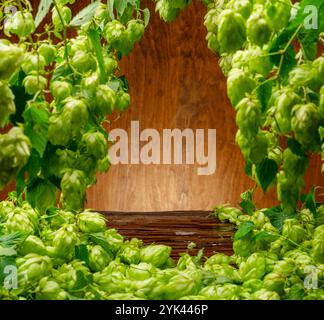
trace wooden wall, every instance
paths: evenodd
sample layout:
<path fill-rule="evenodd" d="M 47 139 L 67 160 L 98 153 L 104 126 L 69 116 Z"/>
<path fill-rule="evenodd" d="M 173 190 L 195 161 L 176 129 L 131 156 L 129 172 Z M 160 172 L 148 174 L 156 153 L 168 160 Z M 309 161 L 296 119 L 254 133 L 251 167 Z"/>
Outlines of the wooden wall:
<path fill-rule="evenodd" d="M 164 24 L 154 12 L 152 1 L 147 0 L 142 3 L 148 6 L 152 12 L 151 22 L 142 41 L 129 56 L 122 61 L 122 69 L 129 81 L 132 100 L 131 108 L 108 127 L 108 131 L 114 128 L 125 128 L 129 133 L 131 120 L 139 120 L 141 129 L 152 128 L 160 131 L 165 128 L 193 129 L 202 128 L 217 129 L 217 168 L 215 174 L 208 176 L 197 176 L 197 165 L 114 165 L 107 174 L 98 175 L 98 183 L 89 190 L 87 198 L 87 207 L 107 211 L 157 211 L 180 210 L 210 210 L 217 204 L 228 203 L 235 205 L 239 202 L 240 193 L 253 186 L 253 182 L 244 175 L 244 162 L 239 149 L 234 140 L 236 129 L 234 112 L 226 96 L 226 80 L 219 69 L 216 56 L 208 50 L 205 39 L 206 33 L 203 23 L 205 9 L 199 1 L 195 1 L 176 21 L 169 24 Z M 310 170 L 307 174 L 307 189 L 312 184 L 323 186 L 323 176 L 320 176 L 320 158 L 312 158 Z M 256 195 L 258 206 L 269 206 L 276 203 L 275 190 L 264 195 L 259 190 Z M 76 7 L 83 7 L 86 1 L 77 1 Z"/>

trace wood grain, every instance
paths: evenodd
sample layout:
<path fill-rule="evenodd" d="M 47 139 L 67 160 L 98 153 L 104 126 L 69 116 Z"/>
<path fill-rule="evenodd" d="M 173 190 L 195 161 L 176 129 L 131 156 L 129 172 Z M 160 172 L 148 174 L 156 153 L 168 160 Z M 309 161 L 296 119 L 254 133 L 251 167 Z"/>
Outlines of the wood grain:
<path fill-rule="evenodd" d="M 210 176 L 197 176 L 197 165 L 117 165 L 112 167 L 108 173 L 98 176 L 98 183 L 89 190 L 87 206 L 101 210 L 136 211 L 209 210 L 217 204 L 225 203 L 238 204 L 240 193 L 253 186 L 253 182 L 244 175 L 244 162 L 234 138 L 236 130 L 235 115 L 226 95 L 226 80 L 219 69 L 217 57 L 208 50 L 205 39 L 206 33 L 203 23 L 205 8 L 196 0 L 176 21 L 169 24 L 162 22 L 154 12 L 152 1 L 142 1 L 150 8 L 152 15 L 151 21 L 143 40 L 127 58 L 123 59 L 122 68 L 129 81 L 132 100 L 131 108 L 117 121 L 107 129 L 123 128 L 130 132 L 130 121 L 139 119 L 141 128 L 155 128 L 161 132 L 163 128 L 194 128 L 217 129 L 217 166 L 216 173 Z M 317 156 L 312 162 L 306 179 L 308 189 L 311 182 L 316 185 L 323 185 L 323 176 L 320 176 L 320 160 Z M 256 201 L 260 207 L 269 206 L 276 203 L 276 193 L 274 189 L 265 195 L 258 190 L 256 194 Z"/>
<path fill-rule="evenodd" d="M 145 0 L 142 5 L 149 7 L 152 14 L 151 22 L 143 39 L 129 56 L 123 59 L 121 68 L 129 80 L 132 103 L 130 109 L 118 120 L 107 126 L 108 131 L 114 128 L 123 128 L 129 132 L 131 120 L 139 120 L 141 128 L 154 128 L 161 132 L 165 128 L 194 129 L 201 128 L 217 130 L 217 168 L 215 174 L 208 176 L 197 176 L 197 165 L 116 165 L 106 174 L 99 175 L 97 184 L 90 189 L 87 196 L 87 207 L 97 210 L 135 212 L 133 211 L 148 212 L 179 210 L 211 210 L 216 204 L 229 203 L 236 205 L 242 192 L 253 186 L 253 182 L 244 175 L 244 161 L 234 138 L 236 130 L 235 114 L 226 96 L 226 80 L 219 69 L 217 57 L 208 50 L 205 39 L 206 33 L 203 23 L 205 8 L 199 1 L 195 1 L 176 21 L 169 24 L 163 23 L 155 13 L 152 1 Z M 306 191 L 312 184 L 323 186 L 324 178 L 320 174 L 320 157 L 314 157 L 306 177 Z M 256 194 L 256 201 L 260 207 L 269 206 L 276 203 L 275 189 L 265 195 L 259 190 Z M 74 13 L 86 5 L 89 1 L 77 1 L 73 6 Z M 33 0 L 35 11 L 39 1 Z M 6 197 L 6 192 L 1 192 L 1 198 Z"/>
<path fill-rule="evenodd" d="M 144 244 L 149 244 L 154 243 L 172 246 L 172 258 L 178 258 L 180 253 L 187 252 L 191 254 L 197 254 L 198 250 L 204 248 L 204 255 L 208 257 L 214 253 L 219 252 L 230 255 L 233 253 L 232 248 L 232 238 L 234 230 L 233 225 L 219 222 L 215 217 L 210 216 L 210 212 L 198 211 L 189 212 L 187 211 L 171 212 L 149 212 L 145 213 L 133 212 L 128 212 L 126 216 L 124 212 L 106 212 L 109 227 L 115 228 L 128 240 L 135 237 L 143 240 Z M 187 247 L 193 240 L 196 244 L 196 248 L 188 250 Z"/>

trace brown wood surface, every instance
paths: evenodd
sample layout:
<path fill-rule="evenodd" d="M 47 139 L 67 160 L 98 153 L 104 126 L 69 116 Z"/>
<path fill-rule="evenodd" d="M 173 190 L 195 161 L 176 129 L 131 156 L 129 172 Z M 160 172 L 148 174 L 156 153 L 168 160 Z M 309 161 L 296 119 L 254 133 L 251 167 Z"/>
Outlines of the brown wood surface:
<path fill-rule="evenodd" d="M 244 175 L 244 162 L 238 147 L 234 140 L 236 129 L 234 112 L 226 96 L 226 80 L 219 69 L 217 57 L 208 50 L 205 39 L 206 31 L 203 25 L 203 18 L 205 14 L 205 8 L 199 1 L 195 1 L 176 21 L 169 24 L 163 23 L 155 13 L 152 0 L 142 1 L 143 6 L 148 6 L 152 14 L 151 21 L 143 40 L 128 57 L 123 59 L 121 68 L 129 80 L 132 102 L 130 109 L 118 120 L 112 123 L 107 129 L 122 128 L 129 130 L 131 120 L 139 120 L 141 129 L 154 128 L 160 131 L 165 128 L 217 129 L 217 166 L 216 173 L 210 176 L 198 176 L 196 165 L 114 165 L 107 174 L 98 175 L 98 183 L 89 190 L 87 198 L 87 207 L 97 210 L 135 212 L 133 211 L 149 212 L 179 210 L 209 210 L 218 204 L 227 203 L 234 205 L 238 203 L 240 193 L 253 186 L 253 182 Z M 323 186 L 323 178 L 320 174 L 320 158 L 313 158 L 306 178 L 308 190 L 311 184 Z M 273 190 L 264 195 L 258 190 L 255 197 L 260 208 L 276 203 L 275 191 Z M 77 1 L 73 7 L 75 12 L 86 5 L 87 1 Z M 36 9 L 39 1 L 32 1 Z M 5 193 L 1 193 L 1 198 L 5 198 Z"/>
<path fill-rule="evenodd" d="M 110 212 L 106 213 L 109 227 L 118 229 L 121 234 L 127 239 L 135 237 L 141 239 L 146 244 L 154 243 L 172 246 L 172 257 L 178 258 L 180 253 L 187 252 L 191 254 L 197 254 L 199 249 L 204 248 L 204 256 L 210 256 L 215 252 L 220 252 L 229 255 L 233 253 L 232 248 L 232 239 L 234 228 L 232 224 L 220 223 L 215 217 L 210 216 L 210 212 L 198 211 L 189 212 L 185 211 L 178 211 L 174 212 L 153 212 L 149 213 L 129 212 L 125 216 L 125 212 Z M 188 250 L 187 246 L 194 241 L 196 245 L 195 249 Z"/>

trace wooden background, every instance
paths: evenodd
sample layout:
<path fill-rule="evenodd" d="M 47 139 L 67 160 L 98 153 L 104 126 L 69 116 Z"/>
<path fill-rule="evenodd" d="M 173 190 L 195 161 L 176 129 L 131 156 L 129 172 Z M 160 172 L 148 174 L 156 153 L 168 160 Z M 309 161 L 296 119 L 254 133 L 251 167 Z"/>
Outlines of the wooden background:
<path fill-rule="evenodd" d="M 206 33 L 203 23 L 205 8 L 199 1 L 195 1 L 176 21 L 169 24 L 163 23 L 155 13 L 152 1 L 142 1 L 152 12 L 151 22 L 142 41 L 128 57 L 123 59 L 121 67 L 129 81 L 132 100 L 131 108 L 107 129 L 122 128 L 129 131 L 131 120 L 139 120 L 141 129 L 154 128 L 160 131 L 165 128 L 193 128 L 217 129 L 217 168 L 215 174 L 208 176 L 198 176 L 196 165 L 114 165 L 107 174 L 98 175 L 98 183 L 89 190 L 87 198 L 87 207 L 107 211 L 136 211 L 147 212 L 181 210 L 211 210 L 216 204 L 228 203 L 236 205 L 242 192 L 253 186 L 253 182 L 244 175 L 244 162 L 238 147 L 234 140 L 236 129 L 234 112 L 226 96 L 226 81 L 218 66 L 217 57 L 208 50 L 205 39 Z M 306 178 L 308 190 L 311 184 L 323 186 L 323 176 L 320 176 L 320 158 L 313 158 Z M 276 203 L 275 191 L 273 190 L 264 195 L 260 190 L 256 194 L 256 199 L 259 206 L 269 206 Z M 73 7 L 75 12 L 86 5 L 87 1 L 77 1 Z M 39 1 L 33 1 L 35 5 Z M 2 198 L 6 195 L 2 193 Z"/>

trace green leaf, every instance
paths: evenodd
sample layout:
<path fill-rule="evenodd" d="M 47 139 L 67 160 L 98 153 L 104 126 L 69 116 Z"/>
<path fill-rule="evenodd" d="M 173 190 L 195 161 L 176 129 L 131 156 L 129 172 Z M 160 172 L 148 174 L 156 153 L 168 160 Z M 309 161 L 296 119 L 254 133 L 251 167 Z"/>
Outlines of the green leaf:
<path fill-rule="evenodd" d="M 263 242 L 272 242 L 276 240 L 276 239 L 280 236 L 272 233 L 270 233 L 264 230 L 263 230 L 259 232 L 252 237 L 252 240 Z"/>
<path fill-rule="evenodd" d="M 311 211 L 315 217 L 317 216 L 317 212 L 316 207 L 317 207 L 315 197 L 315 189 L 313 186 L 311 190 L 307 195 L 302 195 L 302 200 L 305 205 L 305 207 Z"/>
<path fill-rule="evenodd" d="M 51 182 L 41 179 L 37 179 L 27 187 L 27 199 L 29 203 L 30 203 L 32 207 L 38 209 L 40 212 L 44 212 L 49 208 L 55 205 L 56 200 L 57 196 L 57 189 Z"/>
<path fill-rule="evenodd" d="M 295 52 L 292 46 L 293 45 L 290 45 L 284 55 L 283 61 L 279 76 L 285 79 L 287 78 L 289 73 L 295 66 L 296 65 Z M 269 53 L 275 53 L 281 50 L 284 50 L 291 37 L 293 36 L 294 30 L 284 30 L 278 37 L 274 39 L 272 43 L 269 46 Z M 276 54 L 278 55 L 272 55 L 271 54 L 270 59 L 276 66 L 280 66 L 281 54 Z"/>
<path fill-rule="evenodd" d="M 28 172 L 28 177 L 30 181 L 35 179 L 38 175 L 41 169 L 42 162 L 39 153 L 34 149 L 32 149 L 32 151 L 27 163 L 25 167 L 24 168 L 25 171 Z"/>
<path fill-rule="evenodd" d="M 234 240 L 238 240 L 243 238 L 250 234 L 251 231 L 255 228 L 255 224 L 251 221 L 247 221 L 242 223 L 237 231 L 234 236 Z"/>
<path fill-rule="evenodd" d="M 89 251 L 88 253 L 87 245 L 83 244 L 81 244 L 75 247 L 75 258 L 85 262 L 86 266 L 89 266 Z"/>
<path fill-rule="evenodd" d="M 109 15 L 112 21 L 113 20 L 115 19 L 114 10 L 114 2 L 116 1 L 112 0 L 109 0 L 108 3 L 108 9 Z"/>
<path fill-rule="evenodd" d="M 70 23 L 70 26 L 75 27 L 83 25 L 92 19 L 95 13 L 95 12 L 99 5 L 101 1 L 95 1 L 84 8 L 75 16 L 74 17 Z"/>
<path fill-rule="evenodd" d="M 14 256 L 18 253 L 17 252 L 13 247 L 9 248 L 1 248 L 0 246 L 0 256 Z"/>
<path fill-rule="evenodd" d="M 266 158 L 265 159 L 261 161 L 261 163 L 256 166 L 256 172 L 258 180 L 259 183 L 263 191 L 266 192 L 268 188 L 275 179 L 278 172 L 278 166 L 276 162 L 272 159 Z"/>
<path fill-rule="evenodd" d="M 115 0 L 115 5 L 117 12 L 119 16 L 122 16 L 125 11 L 125 10 L 127 6 L 127 0 Z"/>
<path fill-rule="evenodd" d="M 101 246 L 104 250 L 112 256 L 113 256 L 113 254 L 111 248 L 111 247 L 107 241 L 103 233 L 91 233 L 93 234 L 89 234 L 89 238 L 96 244 Z"/>
<path fill-rule="evenodd" d="M 24 168 L 20 170 L 16 176 L 16 191 L 18 196 L 20 196 L 22 193 L 26 185 L 25 182 L 25 172 L 26 172 Z"/>
<path fill-rule="evenodd" d="M 302 147 L 300 143 L 294 139 L 292 138 L 288 138 L 287 141 L 287 145 L 290 150 L 296 155 L 299 156 L 304 157 L 306 156 L 304 152 L 302 151 Z"/>
<path fill-rule="evenodd" d="M 0 246 L 5 247 L 10 247 L 18 245 L 25 241 L 26 237 L 27 239 L 28 234 L 21 232 L 16 232 L 6 235 L 0 236 Z"/>
<path fill-rule="evenodd" d="M 281 232 L 284 222 L 287 217 L 283 212 L 280 206 L 274 206 L 264 211 L 265 215 L 270 219 L 270 221 L 274 227 L 275 227 Z"/>
<path fill-rule="evenodd" d="M 305 11 L 306 7 L 311 5 L 316 7 L 319 14 L 318 20 L 320 25 L 319 28 L 319 32 L 323 32 L 323 19 L 321 20 L 323 16 L 323 0 L 303 0 L 303 1 L 298 2 L 297 13 L 295 17 L 286 28 L 288 30 L 295 30 L 297 29 L 299 25 L 304 24 L 305 18 L 310 14 Z"/>
<path fill-rule="evenodd" d="M 119 89 L 120 85 L 120 81 L 118 80 L 110 80 L 107 84 L 110 88 L 116 92 Z"/>
<path fill-rule="evenodd" d="M 85 276 L 82 271 L 78 270 L 77 269 L 76 275 L 77 277 L 76 282 L 72 290 L 73 291 L 77 291 L 82 289 L 86 287 L 91 281 L 86 277 Z"/>
<path fill-rule="evenodd" d="M 89 37 L 94 48 L 99 67 L 100 75 L 100 80 L 102 84 L 107 82 L 107 77 L 104 64 L 104 59 L 100 42 L 100 36 L 97 30 L 96 30 L 92 28 L 88 32 Z"/>
<path fill-rule="evenodd" d="M 14 124 L 12 125 L 16 125 L 19 123 L 23 123 L 24 121 L 23 117 L 22 115 L 25 110 L 26 105 L 28 101 L 32 99 L 32 96 L 26 94 L 25 91 L 24 87 L 19 85 L 15 85 L 17 86 L 12 86 L 11 89 L 15 97 L 14 101 L 16 106 L 16 113 L 10 117 L 10 121 Z"/>
<path fill-rule="evenodd" d="M 252 215 L 255 209 L 255 206 L 253 202 L 253 190 L 251 189 L 241 194 L 241 198 L 242 200 L 240 203 L 240 205 L 244 212 L 249 213 L 247 214 Z"/>
<path fill-rule="evenodd" d="M 146 7 L 143 11 L 143 18 L 145 26 L 145 27 L 149 24 L 150 18 L 150 10 L 147 8 Z"/>
<path fill-rule="evenodd" d="M 71 74 L 71 70 L 67 64 L 62 64 L 55 68 L 55 69 L 52 76 L 51 81 L 52 82 L 57 81 L 55 80 L 60 80 L 61 78 L 65 78 L 69 76 Z"/>
<path fill-rule="evenodd" d="M 24 111 L 23 116 L 25 123 L 24 132 L 29 138 L 32 144 L 32 146 L 39 154 L 41 158 L 44 153 L 48 140 L 49 115 L 49 113 L 43 109 L 40 109 L 33 105 Z"/>
<path fill-rule="evenodd" d="M 257 96 L 261 104 L 262 109 L 262 114 L 266 113 L 265 112 L 268 108 L 268 104 L 271 97 L 272 91 L 273 81 L 266 81 L 258 87 L 257 92 Z"/>
<path fill-rule="evenodd" d="M 291 22 L 287 28 L 288 31 L 295 31 L 301 24 L 303 27 L 299 33 L 298 38 L 305 58 L 309 60 L 314 60 L 317 55 L 317 44 L 320 34 L 320 33 L 324 31 L 324 4 L 323 0 L 302 0 L 298 5 L 297 13 L 295 18 Z M 308 6 L 312 6 L 317 9 L 318 17 L 318 28 L 316 29 L 312 28 L 310 29 L 305 28 L 305 22 L 310 13 L 307 9 Z"/>
<path fill-rule="evenodd" d="M 53 0 L 41 0 L 39 4 L 37 13 L 35 19 L 35 24 L 36 28 L 39 26 L 44 19 L 48 13 L 53 2 Z"/>

